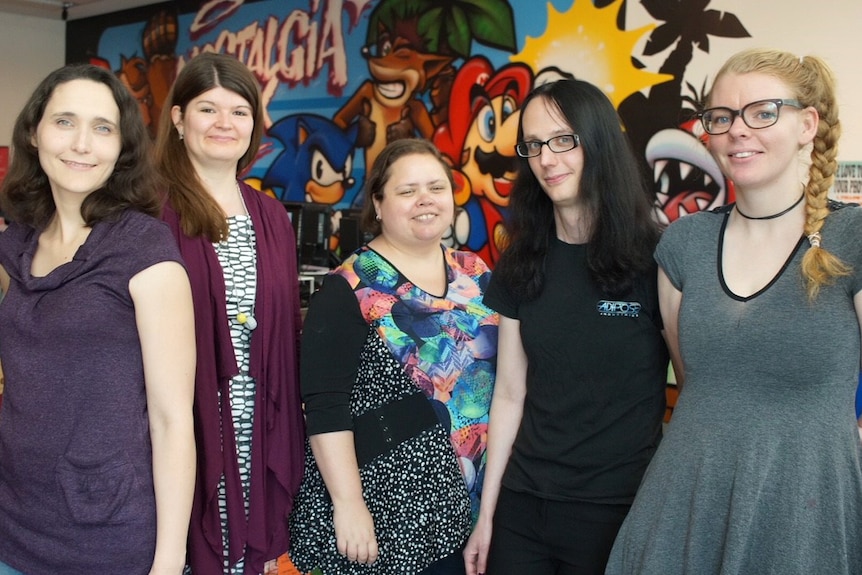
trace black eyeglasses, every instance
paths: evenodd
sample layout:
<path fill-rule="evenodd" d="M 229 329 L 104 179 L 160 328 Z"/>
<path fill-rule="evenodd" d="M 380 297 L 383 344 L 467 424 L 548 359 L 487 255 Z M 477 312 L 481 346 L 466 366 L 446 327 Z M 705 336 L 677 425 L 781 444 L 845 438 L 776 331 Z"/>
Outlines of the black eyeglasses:
<path fill-rule="evenodd" d="M 715 107 L 704 110 L 698 114 L 705 131 L 711 135 L 720 135 L 728 132 L 737 116 L 742 117 L 744 124 L 753 129 L 761 129 L 774 125 L 778 120 L 781 107 L 786 106 L 801 109 L 806 108 L 799 101 L 792 99 L 766 99 L 749 103 L 738 111 L 725 107 Z"/>
<path fill-rule="evenodd" d="M 579 136 L 575 134 L 567 134 L 554 137 L 544 141 L 533 140 L 517 143 L 515 147 L 517 153 L 520 157 L 527 158 L 539 156 L 541 154 L 542 146 L 547 145 L 550 150 L 555 153 L 562 153 L 573 149 L 579 146 Z"/>

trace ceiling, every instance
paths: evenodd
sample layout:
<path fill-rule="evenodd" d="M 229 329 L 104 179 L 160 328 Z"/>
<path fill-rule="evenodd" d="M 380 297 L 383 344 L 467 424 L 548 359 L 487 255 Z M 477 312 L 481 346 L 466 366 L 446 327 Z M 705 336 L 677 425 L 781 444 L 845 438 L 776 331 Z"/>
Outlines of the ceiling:
<path fill-rule="evenodd" d="M 67 20 L 72 20 L 94 16 L 157 3 L 164 0 L 0 0 L 0 13 L 4 12 L 59 20 L 63 19 L 63 7 L 66 6 Z"/>

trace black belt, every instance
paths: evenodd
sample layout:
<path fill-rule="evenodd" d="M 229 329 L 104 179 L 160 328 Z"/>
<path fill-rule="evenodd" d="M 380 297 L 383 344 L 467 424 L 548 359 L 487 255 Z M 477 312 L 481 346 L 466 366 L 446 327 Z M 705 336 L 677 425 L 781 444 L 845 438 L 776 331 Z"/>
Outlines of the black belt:
<path fill-rule="evenodd" d="M 390 451 L 405 441 L 436 425 L 439 421 L 429 400 L 423 393 L 418 392 L 365 412 L 353 419 L 354 442 L 357 459 L 360 468 L 379 456 Z"/>

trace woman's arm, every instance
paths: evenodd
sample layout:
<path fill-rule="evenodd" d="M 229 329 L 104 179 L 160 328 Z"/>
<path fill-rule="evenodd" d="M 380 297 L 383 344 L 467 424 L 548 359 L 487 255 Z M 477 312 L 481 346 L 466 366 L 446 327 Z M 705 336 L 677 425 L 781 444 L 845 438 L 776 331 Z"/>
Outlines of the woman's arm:
<path fill-rule="evenodd" d="M 679 351 L 678 328 L 678 317 L 683 294 L 673 286 L 663 269 L 659 266 L 658 273 L 658 293 L 660 310 L 664 327 L 663 335 L 667 345 L 678 389 L 682 389 L 685 377 L 684 368 Z"/>
<path fill-rule="evenodd" d="M 523 348 L 520 332 L 520 321 L 500 315 L 498 335 L 497 373 L 489 418 L 487 457 L 479 517 L 475 528 L 464 550 L 464 555 L 467 574 L 485 573 L 488 552 L 492 533 L 492 522 L 501 486 L 502 478 L 521 422 L 526 392 L 527 358 Z"/>
<path fill-rule="evenodd" d="M 373 519 L 364 501 L 358 465 L 355 452 L 353 431 L 337 431 L 310 436 L 310 443 L 317 465 L 333 503 L 333 518 L 338 552 L 351 561 L 370 564 L 378 558 L 378 547 L 374 529 Z"/>
<path fill-rule="evenodd" d="M 2 301 L 3 297 L 8 291 L 10 283 L 10 277 L 4 268 L 0 265 L 0 301 Z"/>
<path fill-rule="evenodd" d="M 319 291 L 313 296 L 302 333 L 301 384 L 310 444 L 317 465 L 333 503 L 333 517 L 338 552 L 350 560 L 362 563 L 372 563 L 377 559 L 378 551 L 373 519 L 364 501 L 358 464 L 356 456 L 349 402 L 359 366 L 361 353 L 368 335 L 369 327 L 361 313 L 355 294 L 344 278 L 336 275 L 327 277 Z"/>
<path fill-rule="evenodd" d="M 857 320 L 861 328 L 862 326 L 862 291 L 856 293 L 853 300 L 854 306 L 857 316 Z M 860 417 L 857 423 L 859 430 L 860 439 L 862 439 L 862 417 Z"/>
<path fill-rule="evenodd" d="M 138 273 L 130 280 L 129 287 L 135 307 L 136 319 L 142 350 L 153 458 L 153 471 L 157 517 L 155 554 L 150 573 L 179 575 L 184 569 L 187 537 L 195 479 L 195 443 L 192 412 L 195 366 L 194 318 L 189 280 L 183 267 L 175 262 L 161 262 Z"/>

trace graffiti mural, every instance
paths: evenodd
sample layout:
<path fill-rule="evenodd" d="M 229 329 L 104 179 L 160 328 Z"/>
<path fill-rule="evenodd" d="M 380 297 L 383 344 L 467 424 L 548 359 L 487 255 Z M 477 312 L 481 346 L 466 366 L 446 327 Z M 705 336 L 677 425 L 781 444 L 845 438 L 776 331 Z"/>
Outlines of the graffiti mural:
<path fill-rule="evenodd" d="M 520 163 L 514 151 L 521 102 L 535 85 L 562 77 L 578 77 L 598 85 L 616 106 L 629 137 L 654 181 L 656 216 L 664 222 L 733 200 L 733 191 L 703 146 L 702 134 L 692 118 L 706 88 L 707 78 L 688 79 L 685 73 L 696 51 L 709 52 L 710 38 L 742 38 L 750 35 L 737 15 L 710 8 L 710 1 L 644 0 L 553 0 L 541 3 L 523 0 L 181 0 L 70 22 L 67 31 L 67 60 L 94 62 L 114 70 L 136 96 L 147 123 L 154 127 L 173 77 L 189 58 L 205 50 L 233 54 L 253 71 L 260 83 L 266 106 L 266 136 L 256 161 L 243 176 L 251 185 L 286 202 L 329 206 L 333 215 L 329 248 L 338 252 L 340 214 L 359 208 L 365 173 L 384 145 L 400 137 L 430 138 L 449 160 L 456 176 L 456 217 L 447 243 L 477 252 L 493 267 L 505 242 L 504 225 L 509 196 Z M 627 15 L 633 7 L 648 15 L 648 23 L 627 28 Z M 665 59 L 653 69 L 644 63 L 659 53 Z"/>

